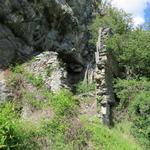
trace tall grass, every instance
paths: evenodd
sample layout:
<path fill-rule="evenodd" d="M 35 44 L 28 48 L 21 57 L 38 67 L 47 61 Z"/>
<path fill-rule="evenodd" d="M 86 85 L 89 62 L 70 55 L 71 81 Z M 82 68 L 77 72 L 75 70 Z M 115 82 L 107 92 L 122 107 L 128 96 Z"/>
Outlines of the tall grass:
<path fill-rule="evenodd" d="M 81 119 L 83 124 L 85 125 L 86 129 L 88 129 L 91 133 L 91 142 L 93 143 L 96 150 L 144 150 L 136 144 L 136 143 L 129 139 L 123 136 L 123 135 L 119 130 L 115 129 L 109 129 L 101 124 L 98 118 L 90 118 L 90 119 L 86 117 L 82 117 Z"/>

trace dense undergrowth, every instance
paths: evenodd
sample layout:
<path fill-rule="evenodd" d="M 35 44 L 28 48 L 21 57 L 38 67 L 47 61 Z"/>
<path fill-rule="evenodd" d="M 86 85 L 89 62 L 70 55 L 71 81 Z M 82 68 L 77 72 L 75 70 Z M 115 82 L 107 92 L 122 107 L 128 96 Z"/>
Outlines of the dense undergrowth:
<path fill-rule="evenodd" d="M 97 150 L 103 149 L 108 150 L 143 150 L 133 141 L 128 139 L 128 135 L 124 136 L 121 130 L 117 129 L 109 129 L 101 125 L 98 118 L 90 118 L 86 116 L 82 116 L 80 119 L 80 124 L 78 125 L 69 122 L 74 120 L 67 118 L 63 115 L 62 117 L 58 116 L 51 120 L 41 122 L 40 126 L 36 127 L 29 122 L 25 122 L 20 119 L 19 118 L 18 114 L 14 112 L 14 105 L 10 103 L 4 105 L 1 109 L 0 115 L 1 127 L 0 133 L 1 138 L 3 137 L 0 142 L 1 146 L 0 149 L 9 149 L 22 150 L 20 149 L 34 150 L 41 149 L 40 145 L 41 146 L 45 146 L 39 144 L 41 140 L 48 147 L 53 150 L 70 150 L 87 149 L 89 148 Z M 122 130 L 127 128 L 125 126 Z"/>
<path fill-rule="evenodd" d="M 140 27 L 132 28 L 132 21 L 131 16 L 120 10 L 107 6 L 106 9 L 107 14 L 102 17 L 98 15 L 89 28 L 91 36 L 91 43 L 95 45 L 97 39 L 99 27 L 110 27 L 112 30 L 112 36 L 106 41 L 107 48 L 114 56 L 121 72 L 122 76 L 114 81 L 114 89 L 117 99 L 117 104 L 113 111 L 114 118 L 114 126 L 110 129 L 102 125 L 97 117 L 93 117 L 85 116 L 80 114 L 80 100 L 77 96 L 86 93 L 86 94 L 95 91 L 95 83 L 89 84 L 82 82 L 76 86 L 76 97 L 69 90 L 63 89 L 55 93 L 50 92 L 44 85 L 44 82 L 40 76 L 36 76 L 32 73 L 24 70 L 24 65 L 17 65 L 11 68 L 11 72 L 7 84 L 9 85 L 14 97 L 7 100 L 8 101 L 0 106 L 0 149 L 5 150 L 40 150 L 46 147 L 50 150 L 150 150 L 150 73 L 150 66 L 149 68 L 150 60 L 150 30 L 144 30 Z M 31 120 L 23 120 L 22 115 L 24 104 L 25 103 L 33 107 L 35 111 L 41 110 L 43 111 L 47 108 L 51 108 L 53 111 L 53 116 L 50 118 L 43 118 L 36 124 Z M 28 83 L 34 90 L 32 91 L 27 87 Z M 46 70 L 50 76 L 52 70 Z"/>
<path fill-rule="evenodd" d="M 111 130 L 107 128 L 100 124 L 99 119 L 94 117 L 90 118 L 83 115 L 79 116 L 79 106 L 80 102 L 70 91 L 63 89 L 57 92 L 58 93 L 53 93 L 46 89 L 43 84 L 41 78 L 36 78 L 32 73 L 32 77 L 28 73 L 24 71 L 24 65 L 20 65 L 13 68 L 10 76 L 9 83 L 12 88 L 17 88 L 26 82 L 30 83 L 37 88 L 38 92 L 42 95 L 42 103 L 35 95 L 36 93 L 24 88 L 19 88 L 21 91 L 19 92 L 20 96 L 13 100 L 10 100 L 1 106 L 0 111 L 0 149 L 21 150 L 39 150 L 45 147 L 51 150 L 80 150 L 93 149 L 97 150 L 104 149 L 108 150 L 112 149 L 117 150 L 121 149 L 140 150 L 140 148 L 133 140 L 133 142 L 124 137 L 120 130 L 116 129 Z M 28 120 L 25 120 L 21 117 L 23 104 L 17 100 L 19 97 L 19 101 L 24 100 L 33 107 L 38 110 L 43 110 L 50 107 L 53 108 L 54 114 L 53 118 L 49 119 L 41 119 L 38 124 Z M 93 91 L 94 85 L 90 88 L 85 86 L 80 86 L 81 82 L 77 87 L 78 87 L 77 91 L 81 91 L 78 93 L 85 93 Z"/>
<path fill-rule="evenodd" d="M 150 121 L 150 94 L 149 96 L 150 88 L 150 75 L 149 77 L 150 70 L 149 66 L 150 62 L 150 31 L 148 27 L 146 31 L 142 26 L 133 27 L 132 16 L 131 16 L 123 11 L 113 7 L 109 3 L 105 5 L 106 15 L 103 16 L 97 15 L 96 20 L 95 18 L 89 28 L 91 35 L 91 43 L 95 44 L 97 40 L 98 35 L 97 31 L 101 28 L 106 27 L 111 29 L 111 35 L 105 42 L 108 51 L 112 54 L 115 59 L 117 63 L 121 73 L 120 78 L 117 78 L 114 82 L 114 89 L 116 96 L 117 100 L 117 104 L 114 110 L 113 117 L 114 115 L 114 126 L 116 126 L 121 122 L 129 122 L 131 125 L 129 131 L 144 148 L 142 149 L 150 149 L 150 127 L 149 129 Z"/>
<path fill-rule="evenodd" d="M 0 135 L 2 139 L 0 145 L 0 149 L 8 149 L 23 150 L 21 149 L 34 150 L 42 149 L 45 147 L 51 150 L 66 150 L 83 149 L 86 147 L 88 140 L 88 135 L 89 137 L 88 131 L 86 131 L 78 119 L 79 103 L 78 99 L 74 97 L 72 93 L 69 90 L 63 89 L 54 93 L 48 90 L 44 85 L 44 83 L 41 77 L 36 76 L 32 73 L 25 70 L 25 65 L 17 65 L 11 68 L 11 72 L 9 76 L 8 83 L 9 88 L 13 91 L 14 99 L 9 99 L 1 108 L 1 114 L 2 120 L 0 126 L 0 130 L 1 134 Z M 45 118 L 40 118 L 37 124 L 31 120 L 25 119 L 25 121 L 22 117 L 23 105 L 26 104 L 33 107 L 34 111 L 43 110 L 43 111 L 47 108 L 52 108 L 54 114 L 51 119 Z M 29 85 L 34 89 L 28 89 L 27 85 Z"/>
<path fill-rule="evenodd" d="M 122 130 L 124 130 L 124 133 L 121 131 L 119 127 L 116 127 L 112 129 L 108 129 L 108 128 L 104 126 L 100 123 L 98 118 L 93 118 L 95 117 L 89 118 L 87 117 L 89 116 L 85 116 L 81 118 L 82 122 L 87 130 L 91 132 L 91 141 L 93 144 L 95 148 L 95 150 L 102 150 L 100 149 L 109 150 L 142 150 L 142 148 L 136 144 L 136 142 L 131 138 L 127 131 L 128 131 L 127 127 L 125 126 L 123 127 L 122 125 Z M 130 137 L 130 141 L 128 138 Z"/>

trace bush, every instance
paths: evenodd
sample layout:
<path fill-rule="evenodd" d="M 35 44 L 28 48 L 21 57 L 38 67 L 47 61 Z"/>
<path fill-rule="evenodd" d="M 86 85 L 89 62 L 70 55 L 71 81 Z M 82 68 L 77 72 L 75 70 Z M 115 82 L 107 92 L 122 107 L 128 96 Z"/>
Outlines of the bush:
<path fill-rule="evenodd" d="M 34 149 L 36 146 L 35 142 L 31 139 L 34 137 L 34 133 L 35 134 L 33 129 L 30 129 L 30 133 L 29 130 L 25 130 L 23 125 L 19 118 L 19 114 L 15 111 L 15 107 L 14 104 L 10 103 L 5 103 L 7 104 L 2 104 L 4 105 L 0 107 L 0 149 L 20 150 L 24 149 L 27 150 L 34 150 Z"/>
<path fill-rule="evenodd" d="M 61 90 L 57 92 L 59 93 L 54 94 L 52 99 L 50 99 L 50 102 L 53 107 L 55 111 L 58 116 L 71 115 L 73 115 L 77 109 L 77 102 L 74 98 L 71 92 L 67 90 L 63 89 L 65 90 Z"/>
<path fill-rule="evenodd" d="M 141 92 L 141 93 L 136 95 L 131 105 L 129 110 L 130 114 L 132 123 L 133 121 L 132 131 L 133 135 L 148 149 L 150 149 L 150 92 Z"/>
<path fill-rule="evenodd" d="M 6 147 L 8 146 L 9 147 L 17 145 L 23 142 L 21 141 L 20 140 L 17 130 L 18 123 L 17 120 L 17 114 L 13 111 L 12 106 L 9 102 L 8 104 L 6 104 L 3 108 L 1 105 L 0 114 L 0 145 L 1 145 L 0 147 L 6 146 Z"/>
<path fill-rule="evenodd" d="M 48 142 L 49 146 L 53 149 L 59 150 L 64 149 L 69 150 L 69 148 L 66 148 L 70 146 L 66 143 L 66 133 L 69 126 L 69 123 L 67 122 L 65 117 L 61 118 L 57 117 L 51 120 L 42 122 L 41 127 L 42 135 L 46 136 L 48 138 Z"/>
<path fill-rule="evenodd" d="M 138 93 L 145 91 L 150 91 L 150 80 L 149 82 L 146 78 L 142 78 L 139 80 L 135 79 L 129 80 L 125 80 L 117 79 L 115 85 L 114 84 L 115 92 L 120 101 L 119 103 L 119 107 L 117 108 L 124 109 L 122 108 L 127 108 L 130 103 Z"/>
<path fill-rule="evenodd" d="M 31 82 L 35 87 L 40 88 L 43 86 L 44 82 L 41 76 L 36 76 L 32 73 L 28 73 L 30 72 L 26 73 L 25 74 L 25 78 Z"/>
<path fill-rule="evenodd" d="M 76 90 L 78 94 L 91 92 L 96 90 L 96 86 L 95 83 L 89 83 L 89 84 L 85 82 L 81 81 L 83 82 L 78 83 L 76 87 Z"/>
<path fill-rule="evenodd" d="M 51 149 L 58 150 L 64 150 L 85 149 L 86 143 L 88 140 L 88 133 L 89 133 L 79 122 L 79 120 L 73 119 L 74 118 L 69 119 L 64 116 L 65 117 L 56 117 L 52 119 L 54 120 L 45 121 L 47 122 L 42 122 L 42 134 L 46 136 L 48 139 L 48 143 Z"/>
<path fill-rule="evenodd" d="M 143 76 L 149 77 L 150 69 L 149 62 L 150 64 L 150 40 L 149 35 L 150 37 L 150 33 L 149 31 L 145 31 L 139 28 L 137 28 L 129 33 L 120 37 L 119 36 L 115 36 L 110 39 L 108 43 L 108 47 L 112 49 L 113 49 L 114 52 L 117 59 L 120 63 L 120 65 L 125 67 L 127 72 L 131 73 L 128 75 L 133 76 L 137 75 L 139 76 Z"/>
<path fill-rule="evenodd" d="M 23 73 L 24 71 L 24 66 L 22 65 L 17 64 L 14 66 L 10 67 L 11 71 L 16 74 L 19 73 Z"/>
<path fill-rule="evenodd" d="M 37 126 L 33 126 L 32 123 L 21 120 L 20 115 L 20 109 L 17 113 L 17 110 L 15 104 L 9 103 L 4 104 L 0 109 L 0 149 L 23 150 L 21 149 L 28 150 L 35 150 L 40 149 L 43 145 L 42 141 L 43 142 L 50 145 L 46 145 L 49 147 L 53 149 L 59 150 L 63 149 L 68 150 L 73 149 L 73 146 L 72 141 L 67 136 L 69 129 L 72 123 L 71 121 L 72 117 L 76 114 L 77 110 L 77 102 L 74 98 L 72 94 L 72 93 L 67 90 L 61 90 L 57 92 L 59 93 L 51 93 L 46 90 L 42 89 L 41 90 L 43 96 L 46 96 L 46 102 L 41 103 L 36 99 L 35 95 L 30 93 L 23 95 L 25 99 L 34 106 L 39 109 L 43 109 L 43 107 L 52 106 L 55 112 L 55 117 L 51 120 L 43 120 L 42 124 L 40 124 Z M 79 138 L 78 137 L 82 135 L 77 135 L 77 139 L 81 139 Z"/>

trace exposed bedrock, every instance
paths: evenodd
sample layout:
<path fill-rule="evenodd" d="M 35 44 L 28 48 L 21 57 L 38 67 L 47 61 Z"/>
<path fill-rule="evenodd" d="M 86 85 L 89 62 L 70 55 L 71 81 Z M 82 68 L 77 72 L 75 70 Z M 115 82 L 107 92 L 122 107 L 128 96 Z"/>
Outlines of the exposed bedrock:
<path fill-rule="evenodd" d="M 87 26 L 91 19 L 93 15 L 93 13 L 97 11 L 96 2 L 95 0 L 89 0 L 91 1 L 83 0 L 41 0 L 43 1 L 37 0 L 0 0 L 0 67 L 9 65 L 8 64 L 17 60 L 19 61 L 23 61 L 29 58 L 32 54 L 36 54 L 42 51 L 53 51 L 57 52 L 63 56 L 64 61 L 69 62 L 75 61 L 82 66 L 83 62 L 83 55 L 85 59 L 92 59 L 93 55 L 88 47 L 88 33 Z M 81 68 L 75 69 L 75 70 L 79 71 Z"/>

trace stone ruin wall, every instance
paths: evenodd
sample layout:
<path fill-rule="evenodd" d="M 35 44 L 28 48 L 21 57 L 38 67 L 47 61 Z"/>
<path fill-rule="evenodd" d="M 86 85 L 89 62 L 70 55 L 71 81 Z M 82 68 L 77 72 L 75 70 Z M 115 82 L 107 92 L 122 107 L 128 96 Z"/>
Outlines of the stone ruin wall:
<path fill-rule="evenodd" d="M 105 40 L 109 37 L 110 37 L 110 33 L 111 33 L 109 28 L 100 28 L 99 31 L 99 35 L 97 45 L 97 49 L 95 54 L 96 62 L 95 78 L 96 84 L 96 94 L 97 102 L 99 113 L 102 123 L 108 126 L 112 125 L 111 124 L 111 108 L 115 102 L 114 94 L 113 89 L 113 77 L 116 72 L 116 67 L 114 63 L 114 61 L 110 52 L 107 48 L 105 44 Z"/>

